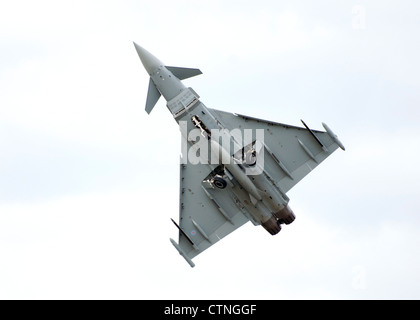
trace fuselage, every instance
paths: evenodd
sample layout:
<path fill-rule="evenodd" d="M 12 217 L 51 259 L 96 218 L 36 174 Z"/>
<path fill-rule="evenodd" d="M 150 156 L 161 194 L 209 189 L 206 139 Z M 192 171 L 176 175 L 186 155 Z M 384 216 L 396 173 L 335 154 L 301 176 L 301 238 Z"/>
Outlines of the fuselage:
<path fill-rule="evenodd" d="M 213 170 L 222 165 L 228 177 L 232 177 L 241 187 L 231 189 L 246 207 L 255 225 L 260 224 L 273 235 L 279 232 L 281 223 L 289 223 L 294 220 L 294 216 L 288 205 L 288 198 L 277 189 L 268 176 L 264 173 L 253 176 L 246 174 L 242 163 L 233 158 L 231 150 L 241 150 L 243 141 L 238 141 L 218 119 L 216 115 L 200 101 L 200 97 L 192 88 L 188 88 L 159 60 L 143 48 L 136 46 L 137 51 L 146 70 L 157 89 L 167 102 L 167 106 L 175 120 L 180 126 L 184 141 L 188 141 L 189 147 L 197 144 L 197 138 L 207 142 L 208 148 L 207 159 L 203 159 Z M 190 132 L 198 128 L 199 136 L 191 137 Z M 226 144 L 222 144 L 221 141 L 229 141 L 230 148 L 226 148 Z M 292 217 L 290 222 L 284 220 L 286 216 Z M 214 131 L 218 133 L 217 137 L 213 136 Z M 218 159 L 218 163 L 214 163 L 213 159 Z M 184 151 L 182 156 L 187 156 Z"/>

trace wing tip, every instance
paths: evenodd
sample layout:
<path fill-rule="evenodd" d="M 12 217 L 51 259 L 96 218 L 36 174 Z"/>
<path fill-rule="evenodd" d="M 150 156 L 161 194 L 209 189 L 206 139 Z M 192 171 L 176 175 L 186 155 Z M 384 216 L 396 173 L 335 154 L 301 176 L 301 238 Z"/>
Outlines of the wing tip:
<path fill-rule="evenodd" d="M 337 135 L 331 130 L 327 124 L 323 123 L 322 124 L 327 133 L 338 146 L 344 151 L 345 151 L 345 148 L 341 141 L 339 140 Z"/>
<path fill-rule="evenodd" d="M 170 241 L 172 244 L 183 258 L 186 260 L 189 265 L 193 268 L 195 267 L 195 264 L 193 262 L 176 242 L 171 238 L 170 237 Z"/>

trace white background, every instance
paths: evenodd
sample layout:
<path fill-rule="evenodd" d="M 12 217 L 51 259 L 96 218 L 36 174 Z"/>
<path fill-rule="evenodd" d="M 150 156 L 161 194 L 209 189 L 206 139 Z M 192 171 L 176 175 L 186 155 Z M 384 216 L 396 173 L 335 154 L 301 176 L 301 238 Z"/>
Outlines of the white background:
<path fill-rule="evenodd" d="M 420 64 L 418 1 L 205 1 L 178 0 L 146 1 L 4 1 L 0 1 L 0 299 L 7 299 L 419 299 L 420 261 L 419 254 Z M 196 267 L 192 270 L 170 244 L 169 237 L 177 239 L 177 231 L 169 219 L 178 219 L 179 158 L 180 148 L 179 131 L 162 98 L 149 117 L 144 111 L 148 79 L 131 41 L 141 45 L 169 65 L 200 68 L 204 75 L 186 81 L 209 107 L 295 125 L 303 118 L 313 129 L 322 129 L 321 122 L 326 122 L 339 136 L 347 148 L 344 153 L 340 149 L 288 193 L 297 220 L 274 237 L 249 223 L 195 259 Z"/>

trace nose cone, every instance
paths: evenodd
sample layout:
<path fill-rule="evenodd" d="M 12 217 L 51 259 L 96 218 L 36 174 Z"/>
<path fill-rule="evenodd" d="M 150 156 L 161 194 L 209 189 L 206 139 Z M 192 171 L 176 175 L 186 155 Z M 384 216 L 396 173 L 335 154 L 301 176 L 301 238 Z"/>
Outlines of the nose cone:
<path fill-rule="evenodd" d="M 141 61 L 150 76 L 157 68 L 159 68 L 162 64 L 163 66 L 163 63 L 149 52 L 134 42 L 133 41 L 136 50 L 139 56 Z"/>

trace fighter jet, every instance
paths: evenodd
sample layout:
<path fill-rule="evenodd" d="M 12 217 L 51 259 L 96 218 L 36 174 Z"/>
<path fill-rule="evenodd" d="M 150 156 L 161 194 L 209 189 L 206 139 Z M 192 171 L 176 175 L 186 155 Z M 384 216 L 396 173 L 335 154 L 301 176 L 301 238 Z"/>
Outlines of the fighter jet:
<path fill-rule="evenodd" d="M 182 153 L 180 168 L 180 186 L 179 223 L 171 219 L 179 231 L 178 243 L 171 238 L 170 241 L 182 257 L 188 262 L 191 267 L 195 266 L 192 259 L 229 234 L 249 221 L 256 226 L 260 225 L 272 235 L 278 234 L 283 225 L 290 225 L 295 219 L 295 215 L 289 206 L 287 192 L 338 148 L 345 149 L 342 143 L 329 127 L 323 123 L 324 131 L 312 130 L 302 120 L 303 128 L 208 108 L 201 102 L 200 97 L 193 89 L 186 86 L 180 81 L 203 73 L 198 69 L 167 66 L 145 49 L 133 43 L 143 65 L 150 77 L 145 111 L 150 114 L 162 94 L 165 99 L 167 107 L 180 127 L 182 142 Z"/>

